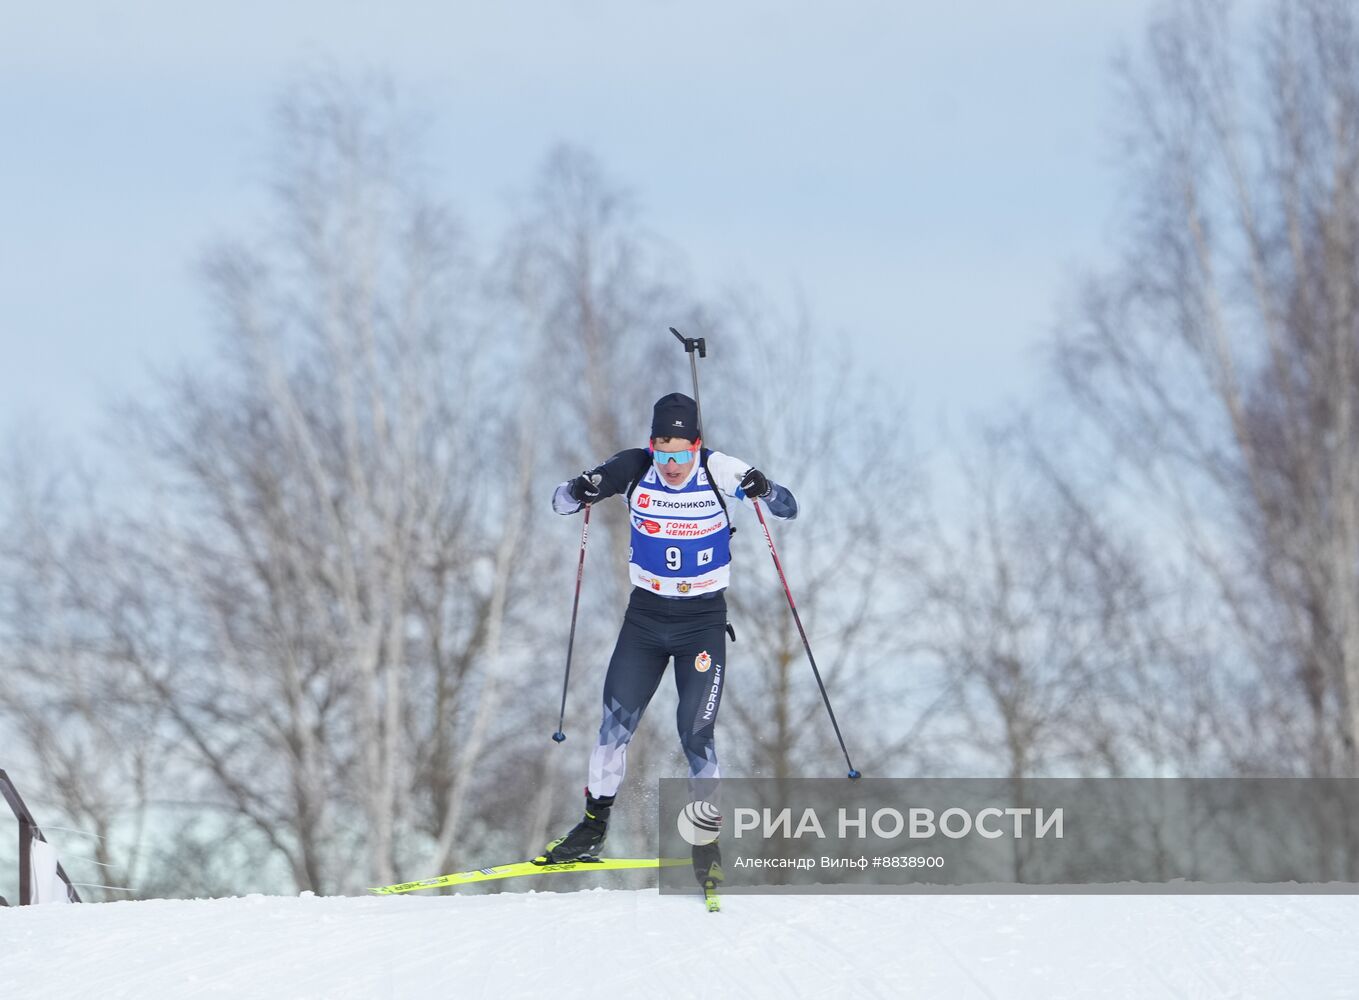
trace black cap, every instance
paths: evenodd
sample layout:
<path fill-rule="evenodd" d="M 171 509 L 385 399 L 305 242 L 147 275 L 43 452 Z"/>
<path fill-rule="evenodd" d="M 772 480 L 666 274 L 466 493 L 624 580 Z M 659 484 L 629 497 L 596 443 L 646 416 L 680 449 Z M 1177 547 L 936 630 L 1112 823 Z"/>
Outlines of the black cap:
<path fill-rule="evenodd" d="M 683 393 L 672 393 L 660 398 L 654 406 L 651 433 L 651 438 L 672 437 L 698 440 L 700 436 L 697 402 Z"/>

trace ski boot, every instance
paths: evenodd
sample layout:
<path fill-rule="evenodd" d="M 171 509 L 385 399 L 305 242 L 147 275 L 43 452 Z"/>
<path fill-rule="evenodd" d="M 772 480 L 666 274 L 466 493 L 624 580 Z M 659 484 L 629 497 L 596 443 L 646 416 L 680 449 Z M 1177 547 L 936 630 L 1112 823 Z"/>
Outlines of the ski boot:
<path fill-rule="evenodd" d="M 708 844 L 693 846 L 692 853 L 694 869 L 697 880 L 701 886 L 706 886 L 709 881 L 719 886 L 723 879 L 720 850 L 716 840 Z"/>
<path fill-rule="evenodd" d="M 697 880 L 703 891 L 706 905 L 709 912 L 717 912 L 720 908 L 718 892 L 723 880 L 720 851 L 717 841 L 704 845 L 693 846 L 692 853 L 694 869 Z"/>
<path fill-rule="evenodd" d="M 616 796 L 593 797 L 586 789 L 585 817 L 565 836 L 549 843 L 540 859 L 535 859 L 541 864 L 556 864 L 593 857 L 605 840 L 610 811 Z"/>

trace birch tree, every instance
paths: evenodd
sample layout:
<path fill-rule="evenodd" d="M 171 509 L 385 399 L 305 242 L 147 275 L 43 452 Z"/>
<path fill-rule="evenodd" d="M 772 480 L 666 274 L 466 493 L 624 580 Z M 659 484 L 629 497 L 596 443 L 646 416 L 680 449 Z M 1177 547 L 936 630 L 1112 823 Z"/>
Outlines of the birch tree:
<path fill-rule="evenodd" d="M 476 349 L 472 267 L 452 215 L 423 195 L 399 117 L 387 102 L 329 80 L 295 93 L 280 112 L 283 152 L 274 189 L 278 226 L 267 239 L 220 246 L 204 267 L 220 321 L 221 367 L 206 373 L 184 372 L 167 384 L 168 403 L 138 412 L 136 429 L 183 505 L 145 526 L 161 567 L 195 603 L 202 632 L 190 663 L 138 663 L 141 679 L 169 710 L 180 733 L 225 798 L 287 860 L 295 884 L 322 891 L 396 877 L 399 863 L 432 841 L 443 858 L 466 822 L 467 798 L 478 776 L 462 762 L 476 757 L 497 702 L 483 696 L 515 593 L 517 512 L 527 496 L 523 429 L 490 398 L 507 387 Z"/>
<path fill-rule="evenodd" d="M 1176 517 L 1205 589 L 1215 595 L 1223 644 L 1215 669 L 1253 721 L 1251 737 L 1237 741 L 1235 766 L 1250 773 L 1359 774 L 1359 448 L 1356 295 L 1359 272 L 1359 34 L 1354 5 L 1336 0 L 1268 3 L 1248 40 L 1225 3 L 1195 0 L 1179 3 L 1152 24 L 1142 57 L 1128 65 L 1125 164 L 1135 197 L 1117 268 L 1087 283 L 1079 317 L 1068 323 L 1055 344 L 1057 363 L 1072 397 Z"/>

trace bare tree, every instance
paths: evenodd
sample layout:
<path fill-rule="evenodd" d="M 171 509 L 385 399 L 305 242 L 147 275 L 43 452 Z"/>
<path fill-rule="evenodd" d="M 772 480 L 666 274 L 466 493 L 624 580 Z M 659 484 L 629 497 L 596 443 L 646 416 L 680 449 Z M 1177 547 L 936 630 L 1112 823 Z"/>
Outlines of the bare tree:
<path fill-rule="evenodd" d="M 141 525 L 149 562 L 191 598 L 200 632 L 190 656 L 129 656 L 227 802 L 287 860 L 295 884 L 320 890 L 391 878 L 414 846 L 408 834 L 422 830 L 443 857 L 466 820 L 466 798 L 476 779 L 461 762 L 475 751 L 496 708 L 485 659 L 496 660 L 519 556 L 516 513 L 527 499 L 528 441 L 519 424 L 488 403 L 504 380 L 478 363 L 470 301 L 474 284 L 456 227 L 447 212 L 420 195 L 391 105 L 325 80 L 295 94 L 281 111 L 284 152 L 276 187 L 279 234 L 252 247 L 227 245 L 212 255 L 206 269 L 221 320 L 222 367 L 208 374 L 185 372 L 168 383 L 169 404 L 137 411 L 134 424 L 180 504 Z"/>
<path fill-rule="evenodd" d="M 64 472 L 51 471 L 38 453 L 46 448 L 39 437 L 20 441 L 7 457 L 0 517 L 0 651 L 0 724 L 9 770 L 27 785 L 27 794 L 52 830 L 48 836 L 62 847 L 63 861 L 87 898 L 124 898 L 146 875 L 147 826 L 154 821 L 156 789 L 172 772 L 172 752 L 158 713 L 140 701 L 127 673 L 108 653 L 99 624 L 106 611 L 119 600 L 123 584 L 114 562 L 115 544 L 97 510 L 99 495 L 93 478 L 74 462 Z"/>
<path fill-rule="evenodd" d="M 795 492 L 803 512 L 789 525 L 768 519 L 792 592 L 852 758 L 861 771 L 881 775 L 908 766 L 919 746 L 918 738 L 937 701 L 937 681 L 912 649 L 921 636 L 919 566 L 926 485 L 905 417 L 905 403 L 884 381 L 871 377 L 799 308 L 790 317 L 749 291 L 728 300 L 712 340 L 725 350 L 713 360 L 705 414 L 713 428 L 713 445 L 750 461 Z M 749 774 L 780 778 L 842 773 L 844 759 L 758 521 L 749 511 L 734 511 L 734 584 L 728 601 L 739 638 L 727 655 L 737 666 L 729 675 L 725 740 L 733 745 L 732 761 Z"/>
<path fill-rule="evenodd" d="M 1171 775 L 1208 758 L 1207 748 L 1192 750 L 1192 726 L 1208 716 L 1211 701 L 1182 659 L 1189 644 L 1174 632 L 1179 591 L 1153 574 L 1155 564 L 1101 504 L 1103 492 L 1089 483 L 1076 488 L 1029 426 L 987 432 L 978 453 L 965 460 L 962 504 L 951 521 L 930 532 L 937 550 L 927 573 L 929 595 L 924 612 L 931 624 L 927 643 L 955 685 L 956 701 L 946 713 L 955 771 L 1003 775 L 1018 788 L 1032 776 Z"/>
<path fill-rule="evenodd" d="M 1355 306 L 1359 261 L 1359 37 L 1353 5 L 1337 0 L 1307 0 L 1269 4 L 1253 48 L 1241 46 L 1225 3 L 1197 0 L 1178 4 L 1150 28 L 1145 60 L 1127 71 L 1131 114 L 1125 150 L 1137 197 L 1122 262 L 1111 275 L 1088 283 L 1080 316 L 1057 338 L 1057 362 L 1073 397 L 1178 518 L 1205 585 L 1216 595 L 1223 648 L 1217 669 L 1260 727 L 1237 747 L 1236 766 L 1252 772 L 1359 773 L 1359 441 Z"/>
<path fill-rule="evenodd" d="M 644 228 L 632 192 L 608 175 L 593 156 L 579 148 L 562 145 L 551 151 L 541 168 L 524 213 L 504 241 L 496 271 L 499 290 L 512 311 L 516 350 L 531 352 L 536 360 L 525 367 L 539 401 L 550 409 L 540 413 L 539 435 L 552 443 L 558 482 L 624 448 L 646 442 L 651 405 L 663 393 L 675 390 L 685 364 L 666 328 L 702 324 L 703 311 L 683 289 L 686 269 L 678 252 Z M 602 528 L 614 557 L 627 553 L 627 518 L 607 518 Z M 621 592 L 617 573 L 599 582 L 612 600 Z"/>

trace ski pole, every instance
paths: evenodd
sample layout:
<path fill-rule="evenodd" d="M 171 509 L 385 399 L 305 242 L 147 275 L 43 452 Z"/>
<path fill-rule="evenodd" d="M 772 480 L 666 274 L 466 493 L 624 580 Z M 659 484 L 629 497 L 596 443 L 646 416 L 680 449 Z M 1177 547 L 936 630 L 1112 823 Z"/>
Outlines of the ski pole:
<path fill-rule="evenodd" d="M 841 748 L 849 767 L 848 779 L 857 780 L 862 774 L 852 764 L 825 687 L 815 661 L 808 638 L 802 623 L 789 587 L 760 503 L 757 499 L 751 499 L 759 519 L 777 572 L 782 585 L 824 702 Z"/>
<path fill-rule="evenodd" d="M 558 729 L 553 733 L 552 739 L 559 744 L 567 738 L 564 732 L 564 716 L 572 655 L 573 650 L 586 549 L 591 505 L 587 503 L 584 507 L 581 541 L 569 637 Z"/>
<path fill-rule="evenodd" d="M 699 394 L 697 366 L 696 362 L 698 357 L 706 358 L 706 347 L 705 338 L 686 338 L 678 331 L 674 327 L 670 327 L 670 332 L 680 341 L 690 358 L 691 364 L 691 372 L 700 433 L 705 429 L 701 413 L 701 402 Z"/>
<path fill-rule="evenodd" d="M 853 781 L 861 777 L 861 772 L 854 768 L 844 741 L 802 623 L 789 587 L 761 506 L 758 500 L 751 498 L 762 527 L 779 577 L 799 632 L 842 751 L 849 766 L 848 777 Z M 670 331 L 681 343 L 690 357 L 696 405 L 699 401 L 697 367 L 695 356 L 706 357 L 706 346 L 704 338 L 686 338 L 671 326 Z M 704 428 L 699 405 L 699 428 Z"/>

